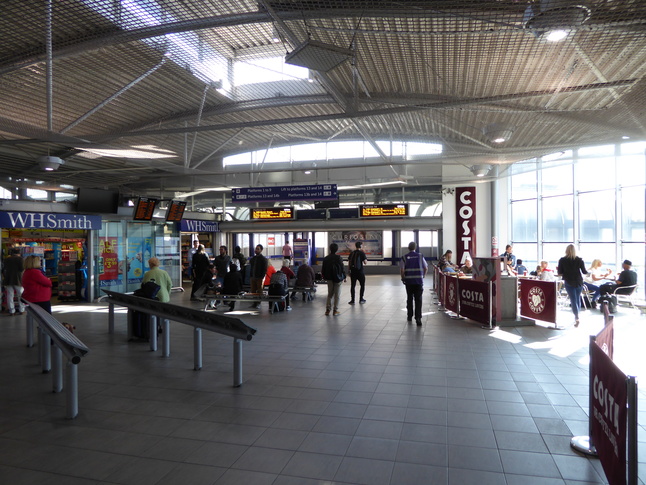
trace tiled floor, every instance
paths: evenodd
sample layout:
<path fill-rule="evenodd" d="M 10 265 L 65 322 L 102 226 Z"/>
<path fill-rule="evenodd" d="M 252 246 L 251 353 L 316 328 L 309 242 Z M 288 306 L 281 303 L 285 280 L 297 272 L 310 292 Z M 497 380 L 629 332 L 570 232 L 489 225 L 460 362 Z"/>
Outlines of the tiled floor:
<path fill-rule="evenodd" d="M 405 291 L 395 276 L 368 276 L 365 305 L 348 305 L 349 284 L 344 285 L 340 317 L 324 316 L 326 288 L 321 288 L 313 302 L 293 301 L 293 311 L 270 315 L 264 306 L 257 315 L 243 304 L 237 315 L 259 331 L 251 342 L 244 342 L 244 385 L 232 388 L 232 339 L 205 332 L 204 368 L 194 372 L 192 328 L 172 322 L 170 359 L 149 352 L 147 343 L 126 342 L 125 312 L 118 310 L 115 335 L 108 335 L 106 306 L 66 304 L 54 307 L 58 319 L 76 324 L 76 335 L 92 349 L 79 366 L 80 415 L 74 420 L 65 420 L 65 394 L 51 394 L 51 378 L 38 370 L 36 349 L 25 348 L 24 317 L 0 318 L 0 484 L 104 484 L 161 485 L 242 484 L 307 485 L 311 484 L 548 485 L 606 483 L 599 461 L 574 453 L 568 445 L 572 435 L 588 435 L 587 337 L 602 328 L 601 314 L 586 312 L 578 329 L 550 330 L 542 326 L 483 330 L 474 322 L 454 320 L 438 312 L 427 289 L 423 328 L 407 324 L 404 306 Z M 625 372 L 644 376 L 643 343 L 646 337 L 646 317 L 623 307 L 616 318 L 617 361 Z M 645 411 L 640 412 L 641 485 L 646 481 Z M 173 294 L 173 302 L 199 307 L 184 294 Z M 571 313 L 558 316 L 565 327 L 571 323 Z M 640 392 L 640 409 L 646 409 L 646 393 Z"/>

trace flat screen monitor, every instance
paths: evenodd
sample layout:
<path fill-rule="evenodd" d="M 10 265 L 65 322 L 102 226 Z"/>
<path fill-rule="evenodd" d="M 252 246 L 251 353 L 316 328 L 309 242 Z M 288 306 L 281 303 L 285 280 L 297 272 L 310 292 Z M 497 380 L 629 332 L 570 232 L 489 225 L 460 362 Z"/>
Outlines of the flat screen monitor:
<path fill-rule="evenodd" d="M 187 203 L 186 201 L 179 201 L 171 200 L 168 207 L 166 214 L 166 221 L 171 222 L 181 222 Z"/>
<path fill-rule="evenodd" d="M 152 220 L 153 215 L 155 207 L 159 199 L 146 197 L 140 197 L 137 202 L 135 206 L 134 215 L 133 219 L 136 221 L 148 221 Z"/>
<path fill-rule="evenodd" d="M 118 191 L 87 188 L 78 188 L 77 193 L 77 204 L 76 211 L 82 213 L 86 212 L 95 213 L 104 213 L 115 214 L 118 212 L 119 200 L 119 193 Z"/>

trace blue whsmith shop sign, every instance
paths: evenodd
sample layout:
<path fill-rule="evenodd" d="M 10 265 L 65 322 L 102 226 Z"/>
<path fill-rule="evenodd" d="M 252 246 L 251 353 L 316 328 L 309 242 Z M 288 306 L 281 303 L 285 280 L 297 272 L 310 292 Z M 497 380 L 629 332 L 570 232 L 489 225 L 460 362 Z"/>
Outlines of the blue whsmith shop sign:
<path fill-rule="evenodd" d="M 13 229 L 24 228 L 46 229 L 59 230 L 100 230 L 102 225 L 102 220 L 101 216 L 91 215 L 60 213 L 34 212 L 0 211 L 0 227 Z"/>

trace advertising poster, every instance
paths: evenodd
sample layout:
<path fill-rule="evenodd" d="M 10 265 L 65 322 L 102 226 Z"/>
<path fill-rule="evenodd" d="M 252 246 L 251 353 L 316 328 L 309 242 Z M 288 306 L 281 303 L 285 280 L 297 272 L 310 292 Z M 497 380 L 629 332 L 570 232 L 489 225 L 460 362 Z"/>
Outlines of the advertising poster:
<path fill-rule="evenodd" d="M 590 419 L 592 424 L 590 438 L 596 449 L 604 471 L 611 485 L 626 485 L 626 451 L 627 429 L 627 395 L 626 376 L 594 341 L 590 343 L 590 384 L 592 391 L 592 406 Z"/>
<path fill-rule="evenodd" d="M 344 257 L 349 256 L 350 252 L 355 250 L 355 244 L 358 240 L 363 242 L 362 250 L 364 251 L 368 259 L 375 258 L 379 259 L 383 258 L 383 231 L 373 231 L 357 230 L 355 231 L 343 231 L 329 232 L 328 237 L 329 243 L 336 243 L 339 247 L 338 254 Z M 326 254 L 329 252 L 326 250 Z"/>
<path fill-rule="evenodd" d="M 99 275 L 100 287 L 108 287 L 120 284 L 122 279 L 122 277 L 119 271 L 118 254 L 118 249 L 119 245 L 118 241 L 119 237 L 101 237 L 99 240 L 99 252 L 100 256 L 99 263 Z"/>
<path fill-rule="evenodd" d="M 126 259 L 124 262 L 126 266 L 125 271 L 127 274 L 127 284 L 140 283 L 143 279 L 143 274 L 149 269 L 147 261 L 151 257 L 152 251 L 152 237 L 128 237 L 128 243 Z"/>

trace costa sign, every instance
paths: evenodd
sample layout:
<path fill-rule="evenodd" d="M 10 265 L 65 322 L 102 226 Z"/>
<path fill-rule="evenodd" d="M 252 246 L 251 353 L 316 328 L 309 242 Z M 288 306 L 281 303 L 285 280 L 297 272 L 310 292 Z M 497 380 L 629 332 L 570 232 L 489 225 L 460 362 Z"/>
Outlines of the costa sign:
<path fill-rule="evenodd" d="M 610 484 L 615 485 L 626 485 L 627 399 L 626 376 L 613 362 L 595 342 L 590 343 L 590 385 L 592 393 L 591 407 L 591 431 L 590 438 L 597 450 L 602 466 Z"/>
<path fill-rule="evenodd" d="M 521 296 L 520 305 L 521 315 L 528 318 L 554 323 L 556 323 L 557 300 L 556 283 L 544 281 L 520 279 L 520 292 Z"/>
<path fill-rule="evenodd" d="M 456 198 L 457 202 L 456 209 L 456 228 L 457 240 L 456 261 L 460 264 L 464 264 L 465 260 L 469 259 L 473 261 L 473 257 L 471 255 L 475 250 L 476 241 L 475 237 L 476 221 L 476 203 L 475 199 L 476 187 L 458 187 L 456 190 Z"/>

